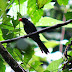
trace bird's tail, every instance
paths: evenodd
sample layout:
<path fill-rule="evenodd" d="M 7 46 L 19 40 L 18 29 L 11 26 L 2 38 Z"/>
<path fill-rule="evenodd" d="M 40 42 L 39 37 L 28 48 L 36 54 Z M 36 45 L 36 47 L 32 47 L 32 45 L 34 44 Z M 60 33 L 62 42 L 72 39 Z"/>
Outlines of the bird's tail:
<path fill-rule="evenodd" d="M 36 41 L 38 42 L 37 43 L 43 53 L 43 50 L 46 54 L 50 52 L 49 51 L 45 46 L 40 39 Z"/>

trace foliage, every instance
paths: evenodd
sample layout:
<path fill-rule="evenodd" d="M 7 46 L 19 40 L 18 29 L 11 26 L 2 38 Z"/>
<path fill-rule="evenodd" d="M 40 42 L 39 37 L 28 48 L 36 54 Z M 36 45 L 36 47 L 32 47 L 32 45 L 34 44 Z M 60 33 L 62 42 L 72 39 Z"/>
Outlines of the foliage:
<path fill-rule="evenodd" d="M 71 6 L 72 7 L 68 2 L 70 0 L 56 0 L 58 1 L 54 0 L 9 0 L 11 1 L 7 0 L 0 0 L 0 41 L 6 40 L 14 38 L 21 36 L 26 35 L 25 31 L 24 33 L 23 24 L 17 20 L 21 17 L 25 17 L 29 19 L 34 23 L 38 30 L 39 30 L 45 27 L 49 27 L 59 23 L 63 23 L 62 19 L 65 18 L 67 19 L 65 20 L 68 20 L 72 18 L 72 10 Z M 45 59 L 43 56 L 43 58 L 36 55 L 36 52 L 40 51 L 38 48 L 37 44 L 32 40 L 28 38 L 24 39 L 20 39 L 14 42 L 3 44 L 6 48 L 8 51 L 16 61 L 21 62 L 21 64 L 20 64 L 25 70 L 29 70 L 29 72 L 31 71 L 44 72 L 58 72 L 56 71 L 70 72 L 69 69 L 71 69 L 72 65 L 70 64 L 72 64 L 72 50 L 71 52 L 72 46 L 69 48 L 68 55 L 71 56 L 71 57 L 67 57 L 69 58 L 68 59 L 64 58 L 66 60 L 64 60 L 61 58 L 57 60 L 53 61 L 52 60 L 48 61 L 47 60 L 47 56 Z M 59 49 L 59 47 L 58 47 L 60 43 L 61 36 L 61 32 L 62 28 L 58 28 L 58 29 L 47 31 L 41 34 L 40 33 L 40 38 L 43 42 L 47 48 L 51 48 L 53 50 L 50 52 L 54 53 L 54 49 L 55 51 Z M 72 38 L 71 39 L 72 35 L 72 23 L 68 24 L 70 25 L 62 26 L 66 29 L 65 32 L 67 32 L 63 35 L 65 35 L 65 38 L 63 38 L 68 40 L 69 41 L 65 44 L 67 45 L 62 47 L 65 48 L 68 44 L 71 44 Z M 0 55 L 0 72 L 5 72 L 6 66 L 6 64 L 2 57 Z M 44 65 L 47 66 L 46 69 L 44 67 L 43 69 Z M 41 56 L 45 55 L 42 52 Z M 69 8 L 66 7 L 69 6 Z M 58 33 L 59 35 L 59 36 L 57 35 Z M 39 52 L 40 55 L 41 52 Z M 68 62 L 66 61 L 67 59 L 68 61 Z M 38 49 L 37 51 L 35 50 Z M 51 34 L 52 32 L 52 36 Z M 63 45 L 65 45 L 64 43 Z M 66 49 L 62 49 L 64 50 Z M 66 17 L 63 17 L 64 16 Z"/>

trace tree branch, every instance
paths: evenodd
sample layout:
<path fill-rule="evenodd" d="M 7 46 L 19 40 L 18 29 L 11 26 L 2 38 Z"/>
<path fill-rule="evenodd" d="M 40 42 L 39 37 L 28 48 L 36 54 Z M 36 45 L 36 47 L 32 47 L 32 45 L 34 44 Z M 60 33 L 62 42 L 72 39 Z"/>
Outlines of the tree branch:
<path fill-rule="evenodd" d="M 3 48 L 5 47 L 0 43 L 0 53 L 4 59 L 10 66 L 15 72 L 27 72 L 15 61 L 6 49 L 7 48 Z"/>
<path fill-rule="evenodd" d="M 24 36 L 23 36 L 16 38 L 11 39 L 3 41 L 0 41 L 2 43 L 7 43 L 15 41 L 21 38 L 26 38 L 37 33 L 39 33 L 37 34 L 47 31 L 45 30 L 49 30 L 61 27 L 68 24 L 72 22 L 72 19 L 69 20 L 63 23 L 57 24 L 53 26 L 44 28 L 42 30 L 31 33 Z"/>

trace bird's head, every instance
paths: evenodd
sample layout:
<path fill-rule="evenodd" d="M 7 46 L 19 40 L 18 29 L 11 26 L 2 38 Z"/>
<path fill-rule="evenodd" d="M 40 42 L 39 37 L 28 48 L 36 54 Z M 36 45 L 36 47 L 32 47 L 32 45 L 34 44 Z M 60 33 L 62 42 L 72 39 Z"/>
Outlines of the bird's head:
<path fill-rule="evenodd" d="M 25 23 L 29 20 L 26 18 L 21 18 L 18 20 L 24 23 Z"/>

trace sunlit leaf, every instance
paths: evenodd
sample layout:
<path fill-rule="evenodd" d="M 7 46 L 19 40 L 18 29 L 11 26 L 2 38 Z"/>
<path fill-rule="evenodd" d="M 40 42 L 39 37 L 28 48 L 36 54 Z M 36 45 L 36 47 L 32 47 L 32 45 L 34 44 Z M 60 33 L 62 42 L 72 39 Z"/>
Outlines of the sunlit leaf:
<path fill-rule="evenodd" d="M 38 6 L 39 8 L 43 8 L 43 7 L 45 4 L 50 2 L 52 0 L 37 0 Z"/>
<path fill-rule="evenodd" d="M 72 56 L 72 51 L 68 51 L 67 54 L 71 56 Z"/>
<path fill-rule="evenodd" d="M 49 41 L 41 34 L 39 34 L 40 36 L 41 41 Z"/>
<path fill-rule="evenodd" d="M 5 12 L 5 10 L 7 6 L 7 1 L 9 0 L 0 0 L 0 15 Z"/>
<path fill-rule="evenodd" d="M 52 26 L 60 23 L 64 23 L 64 22 L 50 17 L 43 17 L 38 21 L 40 22 L 36 23 L 36 26 L 47 26 L 45 27 L 49 26 Z M 67 27 L 71 28 L 72 26 L 71 24 L 69 24 L 62 27 Z"/>
<path fill-rule="evenodd" d="M 68 0 L 57 0 L 57 1 L 60 5 L 64 4 L 62 5 L 67 5 L 68 4 Z"/>
<path fill-rule="evenodd" d="M 33 22 L 34 23 L 38 22 L 41 17 L 43 14 L 43 10 L 42 9 L 38 9 L 36 2 L 36 0 L 28 0 L 28 4 L 27 8 L 28 8 L 27 12 L 31 18 Z"/>
<path fill-rule="evenodd" d="M 0 28 L 0 41 L 4 40 L 2 36 L 2 32 Z"/>
<path fill-rule="evenodd" d="M 48 3 L 44 5 L 43 9 L 45 10 L 46 9 L 51 9 L 55 7 L 50 4 L 52 3 Z"/>
<path fill-rule="evenodd" d="M 47 48 L 53 48 L 58 45 L 59 45 L 59 42 L 53 41 L 48 41 L 44 43 Z"/>
<path fill-rule="evenodd" d="M 36 23 L 36 26 L 52 26 L 59 23 L 61 23 L 63 22 L 56 19 L 49 17 L 43 17 L 38 21 L 40 22 Z"/>
<path fill-rule="evenodd" d="M 58 70 L 58 68 L 62 61 L 62 57 L 61 59 L 54 61 L 53 61 L 48 65 L 47 70 L 55 72 L 59 71 Z"/>

